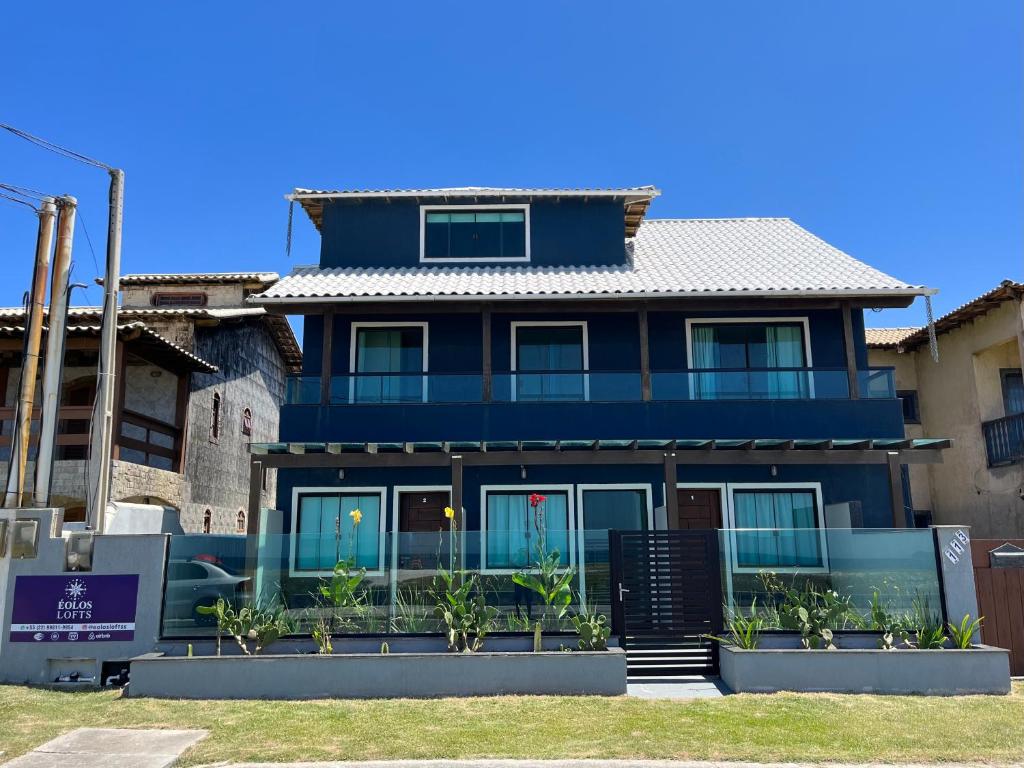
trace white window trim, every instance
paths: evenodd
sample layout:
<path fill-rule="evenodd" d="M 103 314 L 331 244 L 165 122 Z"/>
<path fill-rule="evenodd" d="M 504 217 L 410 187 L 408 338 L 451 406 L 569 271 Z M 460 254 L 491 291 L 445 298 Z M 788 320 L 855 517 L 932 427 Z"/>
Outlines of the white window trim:
<path fill-rule="evenodd" d="M 424 263 L 442 263 L 451 264 L 474 263 L 518 263 L 531 262 L 531 237 L 530 204 L 469 204 L 455 205 L 420 205 L 419 250 L 419 262 Z M 426 216 L 428 212 L 441 211 L 461 211 L 494 210 L 522 210 L 524 215 L 525 257 L 461 258 L 429 258 L 425 256 L 425 240 Z"/>
<path fill-rule="evenodd" d="M 692 325 L 758 323 L 770 324 L 777 323 L 796 323 L 802 325 L 806 368 L 813 368 L 809 318 L 804 316 L 777 317 L 740 317 L 686 318 L 684 324 L 687 370 L 693 370 L 693 348 Z M 809 399 L 814 399 L 814 378 L 811 374 L 808 378 L 808 393 Z M 694 373 L 689 373 L 689 381 L 690 392 L 694 392 Z"/>
<path fill-rule="evenodd" d="M 778 573 L 829 573 L 829 563 L 822 491 L 820 482 L 756 482 L 752 483 L 726 483 L 727 502 L 726 507 L 727 515 L 722 522 L 729 530 L 729 545 L 726 552 L 730 573 L 757 573 L 768 570 Z M 822 565 L 809 567 L 740 567 L 735 560 L 736 547 L 735 530 L 736 532 L 734 494 L 735 490 L 761 490 L 766 492 L 783 491 L 790 489 L 806 489 L 815 491 L 816 508 L 815 512 L 818 524 L 819 543 L 822 556 Z"/>
<path fill-rule="evenodd" d="M 394 610 L 399 583 L 399 533 L 401 494 L 406 493 L 429 492 L 447 492 L 450 500 L 452 492 L 451 485 L 397 485 L 392 487 L 391 529 L 391 554 L 390 583 L 391 609 Z M 464 567 L 464 548 L 463 543 L 465 534 L 464 530 L 458 531 L 460 567 Z"/>
<path fill-rule="evenodd" d="M 517 331 L 519 327 L 580 327 L 582 331 L 582 360 L 584 372 L 589 371 L 589 336 L 588 321 L 561 320 L 526 320 L 526 321 L 511 321 L 511 332 L 510 369 L 512 373 L 511 380 L 511 401 L 517 401 L 517 379 L 514 374 L 517 370 Z M 590 401 L 590 382 L 589 373 L 584 373 L 584 401 Z"/>
<path fill-rule="evenodd" d="M 568 536 L 569 549 L 568 556 L 568 568 L 574 567 L 576 563 L 575 499 L 572 484 L 533 484 L 525 483 L 505 485 L 481 485 L 480 490 L 480 574 L 511 575 L 524 569 L 518 568 L 487 568 L 487 492 L 562 492 L 566 494 Z"/>
<path fill-rule="evenodd" d="M 296 551 L 299 531 L 299 494 L 322 495 L 336 495 L 340 494 L 357 495 L 379 495 L 378 569 L 366 571 L 366 576 L 381 577 L 385 575 L 385 551 L 387 504 L 387 488 L 380 486 L 369 487 L 329 486 L 314 486 L 312 487 L 295 487 L 292 491 L 292 500 L 291 531 L 289 549 L 289 577 L 328 577 L 333 575 L 333 570 L 308 570 L 296 568 L 297 555 Z"/>
<path fill-rule="evenodd" d="M 583 498 L 585 491 L 633 490 L 645 492 L 647 515 L 647 530 L 654 530 L 655 518 L 653 504 L 652 484 L 648 483 L 610 483 L 606 484 L 590 483 L 576 484 L 576 506 L 578 519 L 576 523 L 576 548 L 578 552 L 577 558 L 579 565 L 578 571 L 580 606 L 586 607 L 586 599 L 585 548 L 584 544 L 585 524 Z"/>
<path fill-rule="evenodd" d="M 422 402 L 428 402 L 428 378 L 426 374 L 429 372 L 429 321 L 354 321 L 350 323 L 349 388 L 349 404 L 355 404 L 355 374 L 358 374 L 357 367 L 357 348 L 358 330 L 363 329 L 386 328 L 413 328 L 417 327 L 422 329 L 423 349 L 422 370 L 424 374 L 422 381 Z"/>

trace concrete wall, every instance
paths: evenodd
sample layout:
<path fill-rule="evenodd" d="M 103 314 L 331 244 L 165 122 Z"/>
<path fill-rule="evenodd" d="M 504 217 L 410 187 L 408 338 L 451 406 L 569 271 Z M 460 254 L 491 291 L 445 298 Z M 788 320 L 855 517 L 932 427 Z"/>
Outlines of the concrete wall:
<path fill-rule="evenodd" d="M 430 698 L 445 696 L 535 695 L 621 695 L 626 693 L 626 655 L 620 648 L 599 652 L 482 652 L 465 654 L 439 653 L 407 653 L 335 655 L 303 655 L 243 657 L 150 657 L 133 660 L 130 696 L 196 699 Z"/>
<path fill-rule="evenodd" d="M 779 691 L 889 694 L 955 695 L 976 694 L 1009 694 L 1011 686 L 1008 651 L 985 646 L 969 650 L 902 650 L 858 649 L 812 650 L 797 649 L 743 650 L 727 647 L 721 649 L 720 663 L 722 680 L 733 692 L 768 693 Z"/>
<path fill-rule="evenodd" d="M 938 336 L 939 362 L 934 363 L 926 346 L 903 355 L 892 351 L 870 350 L 871 364 L 884 365 L 899 361 L 896 374 L 908 383 L 917 383 L 923 431 L 927 436 L 953 438 L 954 446 L 945 452 L 942 465 L 915 467 L 911 469 L 912 487 L 917 490 L 926 482 L 935 524 L 968 524 L 977 538 L 1024 538 L 1024 500 L 1020 497 L 1024 486 L 1024 465 L 988 468 L 981 422 L 1004 416 L 998 368 L 1021 367 L 1020 336 L 1021 302 L 1008 300 L 988 313 Z M 923 508 L 922 497 L 914 490 L 915 507 Z"/>
<path fill-rule="evenodd" d="M 40 521 L 39 553 L 37 558 L 13 560 L 9 552 L 0 558 L 0 631 L 0 683 L 50 683 L 59 673 L 77 671 L 81 676 L 99 678 L 103 661 L 123 661 L 155 649 L 160 629 L 161 599 L 167 542 L 167 535 L 96 536 L 91 574 L 139 574 L 134 640 L 130 641 L 89 642 L 84 640 L 73 642 L 10 642 L 8 638 L 16 579 L 23 575 L 61 575 L 65 573 L 65 541 L 60 536 L 60 509 L 31 509 L 27 510 L 4 510 L 0 513 L 13 519 L 15 511 L 19 519 L 35 518 Z M 3 575 L 6 570 L 8 575 L 5 589 Z"/>

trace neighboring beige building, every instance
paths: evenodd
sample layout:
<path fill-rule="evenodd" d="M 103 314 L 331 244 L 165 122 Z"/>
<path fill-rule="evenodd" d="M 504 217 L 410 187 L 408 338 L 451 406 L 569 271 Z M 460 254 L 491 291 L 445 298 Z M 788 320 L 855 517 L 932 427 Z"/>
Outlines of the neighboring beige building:
<path fill-rule="evenodd" d="M 923 522 L 930 511 L 934 524 L 970 524 L 976 536 L 988 538 L 1024 538 L 1024 381 L 1021 374 L 1024 355 L 1024 284 L 1006 280 L 996 288 L 936 320 L 938 363 L 931 358 L 928 328 L 866 329 L 870 366 L 895 366 L 897 388 L 904 399 L 907 438 L 936 434 L 953 439 L 953 447 L 945 452 L 943 464 L 910 467 L 910 489 L 915 512 Z"/>
<path fill-rule="evenodd" d="M 300 370 L 301 351 L 286 319 L 245 303 L 248 296 L 272 285 L 279 277 L 273 273 L 213 273 L 209 274 L 125 275 L 121 282 L 117 369 L 120 377 L 115 408 L 111 500 L 162 504 L 176 509 L 186 532 L 234 533 L 245 529 L 249 489 L 249 442 L 276 441 L 286 374 Z M 71 307 L 62 380 L 62 398 L 50 502 L 64 507 L 67 521 L 84 520 L 87 503 L 89 430 L 95 396 L 101 311 L 99 307 Z M 22 308 L 0 308 L 0 476 L 6 480 L 21 369 L 24 314 Z M 275 497 L 275 478 L 269 475 L 264 493 L 269 504 Z M 28 465 L 28 489 L 34 472 L 34 449 Z"/>

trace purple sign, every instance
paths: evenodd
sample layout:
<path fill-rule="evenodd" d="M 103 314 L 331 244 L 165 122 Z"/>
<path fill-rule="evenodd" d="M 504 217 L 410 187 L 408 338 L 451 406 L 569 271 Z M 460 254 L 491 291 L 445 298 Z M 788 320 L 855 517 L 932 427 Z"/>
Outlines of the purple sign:
<path fill-rule="evenodd" d="M 139 575 L 96 575 L 72 573 L 58 576 L 16 576 L 10 634 L 10 642 L 88 642 L 133 640 L 134 634 Z"/>

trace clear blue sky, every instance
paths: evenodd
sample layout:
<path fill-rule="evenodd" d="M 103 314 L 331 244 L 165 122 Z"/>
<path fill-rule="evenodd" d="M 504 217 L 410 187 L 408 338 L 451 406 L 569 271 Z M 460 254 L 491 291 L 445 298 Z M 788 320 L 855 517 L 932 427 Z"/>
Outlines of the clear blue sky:
<path fill-rule="evenodd" d="M 0 119 L 127 170 L 123 271 L 287 270 L 318 259 L 318 236 L 304 216 L 297 216 L 293 258 L 284 257 L 287 205 L 281 196 L 295 186 L 338 187 L 612 185 L 655 184 L 665 192 L 650 210 L 657 217 L 787 216 L 864 261 L 908 281 L 940 288 L 937 310 L 945 311 L 1008 278 L 1024 278 L 1022 167 L 1022 5 L 1018 2 L 716 2 L 537 2 L 505 3 L 126 3 L 117 12 L 101 12 L 91 3 L 70 4 L 42 19 L 33 3 L 7 4 L 0 35 L 5 64 L 0 81 Z M 102 266 L 107 177 L 4 134 L 0 136 L 0 181 L 76 196 Z M 0 201 L 0 304 L 17 304 L 28 285 L 35 224 L 30 212 Z M 909 324 L 924 320 L 920 301 L 912 310 L 868 315 L 868 325 Z M 81 230 L 76 239 L 76 278 L 91 281 L 96 271 Z M 95 285 L 77 303 L 100 301 Z"/>

